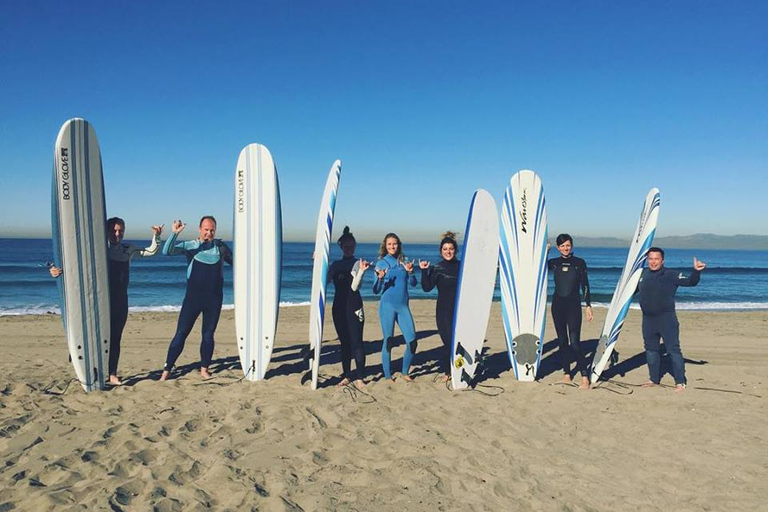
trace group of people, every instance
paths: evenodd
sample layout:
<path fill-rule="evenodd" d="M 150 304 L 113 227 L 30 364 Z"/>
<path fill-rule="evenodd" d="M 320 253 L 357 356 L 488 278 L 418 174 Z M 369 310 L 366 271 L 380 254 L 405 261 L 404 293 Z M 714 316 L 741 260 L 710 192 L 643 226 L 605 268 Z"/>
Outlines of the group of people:
<path fill-rule="evenodd" d="M 353 385 L 361 389 L 365 386 L 365 352 L 363 343 L 364 309 L 360 291 L 366 271 L 373 265 L 373 293 L 381 296 L 379 308 L 382 336 L 381 360 L 385 379 L 411 381 L 410 368 L 417 347 L 415 326 L 409 306 L 408 288 L 417 286 L 415 261 L 406 259 L 400 238 L 393 232 L 383 237 L 376 264 L 355 257 L 356 239 L 347 226 L 338 241 L 343 257 L 330 265 L 327 278 L 335 287 L 332 315 L 341 348 L 342 377 L 339 385 Z M 187 260 L 187 284 L 175 334 L 170 343 L 160 381 L 168 379 L 198 317 L 202 314 L 203 320 L 200 354 L 200 373 L 205 380 L 211 377 L 209 367 L 214 349 L 214 334 L 219 320 L 223 298 L 224 263 L 232 264 L 232 250 L 215 236 L 217 225 L 214 216 L 205 216 L 200 220 L 198 238 L 178 243 L 177 238 L 187 225 L 180 220 L 174 220 L 171 235 L 162 247 L 163 255 L 184 255 Z M 670 358 L 677 392 L 682 392 L 686 385 L 684 361 L 681 350 L 674 297 L 678 286 L 696 286 L 706 265 L 694 257 L 690 275 L 664 268 L 664 251 L 656 246 L 648 249 L 647 268 L 643 269 L 636 294 L 643 314 L 642 331 L 649 376 L 646 387 L 659 385 L 661 377 L 661 338 Z M 556 239 L 556 247 L 561 256 L 547 260 L 555 282 L 551 311 L 559 345 L 559 354 L 565 382 L 572 383 L 572 363 L 581 377 L 580 388 L 588 390 L 590 365 L 581 346 L 582 300 L 588 321 L 593 320 L 587 263 L 573 254 L 574 242 L 569 234 L 561 234 Z M 107 221 L 111 325 L 111 340 L 109 362 L 109 384 L 120 385 L 117 371 L 122 333 L 127 319 L 129 271 L 131 258 L 152 256 L 158 253 L 163 226 L 152 226 L 152 241 L 146 249 L 124 242 L 125 222 L 114 216 Z M 422 289 L 427 293 L 437 287 L 436 325 L 445 353 L 440 359 L 443 381 L 450 380 L 450 353 L 455 302 L 460 266 L 456 234 L 446 231 L 439 244 L 440 259 L 435 265 L 425 260 L 418 261 Z M 395 323 L 406 340 L 401 371 L 393 374 L 391 360 Z M 61 276 L 61 268 L 51 267 L 51 276 Z"/>

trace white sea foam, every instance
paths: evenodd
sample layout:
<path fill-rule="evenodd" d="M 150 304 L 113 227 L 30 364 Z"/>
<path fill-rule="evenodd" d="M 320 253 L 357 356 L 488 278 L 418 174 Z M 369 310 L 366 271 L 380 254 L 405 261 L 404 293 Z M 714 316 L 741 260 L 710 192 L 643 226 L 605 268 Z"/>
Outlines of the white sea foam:
<path fill-rule="evenodd" d="M 676 302 L 676 310 L 707 311 L 733 311 L 756 310 L 764 310 L 768 309 L 768 303 L 762 302 L 738 302 L 734 303 L 726 302 Z M 592 303 L 592 306 L 598 308 L 609 308 L 609 303 Z M 631 303 L 630 309 L 640 310 L 640 306 L 636 303 Z"/>

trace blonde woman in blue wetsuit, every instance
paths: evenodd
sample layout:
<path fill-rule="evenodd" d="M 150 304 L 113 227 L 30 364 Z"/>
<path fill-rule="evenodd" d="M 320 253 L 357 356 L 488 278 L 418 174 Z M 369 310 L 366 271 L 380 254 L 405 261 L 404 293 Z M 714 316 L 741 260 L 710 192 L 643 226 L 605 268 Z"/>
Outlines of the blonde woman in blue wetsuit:
<path fill-rule="evenodd" d="M 407 262 L 403 255 L 401 239 L 394 233 L 388 233 L 381 245 L 379 253 L 379 258 L 374 269 L 375 273 L 375 282 L 373 288 L 375 294 L 381 294 L 379 313 L 383 335 L 382 349 L 381 354 L 383 371 L 386 379 L 394 380 L 391 371 L 391 350 L 390 345 L 394 332 L 394 325 L 397 323 L 405 339 L 405 352 L 403 358 L 402 374 L 404 380 L 410 381 L 414 380 L 408 375 L 410 366 L 415 350 L 415 328 L 413 318 L 409 308 L 408 286 L 415 287 L 417 282 L 414 273 L 413 262 Z"/>

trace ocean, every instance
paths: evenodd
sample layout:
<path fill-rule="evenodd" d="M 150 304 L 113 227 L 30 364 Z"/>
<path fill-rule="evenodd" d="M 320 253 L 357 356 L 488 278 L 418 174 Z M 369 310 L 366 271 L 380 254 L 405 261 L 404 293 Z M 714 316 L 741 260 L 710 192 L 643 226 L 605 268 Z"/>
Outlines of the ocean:
<path fill-rule="evenodd" d="M 666 252 L 666 267 L 687 271 L 691 269 L 693 255 L 708 264 L 698 287 L 680 288 L 677 295 L 678 309 L 713 310 L 739 310 L 768 309 L 768 251 L 749 251 L 670 249 Z M 53 258 L 50 239 L 0 239 L 0 315 L 59 313 L 58 289 L 44 264 Z M 135 258 L 132 264 L 129 297 L 131 311 L 178 311 L 184 295 L 186 258 L 157 255 L 151 258 Z M 310 297 L 313 243 L 284 243 L 281 306 L 308 305 Z M 577 247 L 575 254 L 587 260 L 594 307 L 607 307 L 626 259 L 627 249 Z M 404 249 L 410 259 L 428 259 L 434 262 L 439 260 L 437 244 L 405 244 Z M 225 266 L 224 306 L 232 308 L 233 300 L 231 267 Z M 378 244 L 358 244 L 357 255 L 373 261 L 377 256 Z M 412 299 L 435 298 L 437 293 L 424 293 L 418 285 L 410 290 Z M 369 285 L 363 288 L 363 299 L 370 301 L 378 300 L 372 293 L 373 273 L 369 272 Z M 342 257 L 339 249 L 334 243 L 331 256 L 332 260 Z M 329 301 L 333 295 L 333 285 L 328 286 Z M 133 242 L 143 246 L 148 244 L 148 240 Z M 493 299 L 499 301 L 498 284 Z M 550 295 L 553 288 L 550 276 Z M 558 254 L 553 250 L 550 254 L 554 257 Z"/>

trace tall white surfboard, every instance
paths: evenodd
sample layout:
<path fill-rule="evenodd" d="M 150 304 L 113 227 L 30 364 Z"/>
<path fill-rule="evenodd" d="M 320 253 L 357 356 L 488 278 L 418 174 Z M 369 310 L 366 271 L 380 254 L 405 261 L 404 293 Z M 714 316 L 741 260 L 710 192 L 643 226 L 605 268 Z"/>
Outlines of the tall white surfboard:
<path fill-rule="evenodd" d="M 335 208 L 341 171 L 341 161 L 336 159 L 329 172 L 321 202 L 317 221 L 312 280 L 309 331 L 310 354 L 309 365 L 311 372 L 311 389 L 315 390 L 317 388 L 322 341 L 324 317 L 326 302 L 326 289 L 330 252 L 330 246 Z"/>
<path fill-rule="evenodd" d="M 236 334 L 241 365 L 246 379 L 252 381 L 264 379 L 274 346 L 278 318 L 282 256 L 282 226 L 280 197 L 277 171 L 269 150 L 261 144 L 250 144 L 240 151 L 235 173 L 234 236 L 234 294 Z"/>
<path fill-rule="evenodd" d="M 464 389 L 471 384 L 480 361 L 487 328 L 497 272 L 499 220 L 495 202 L 490 194 L 482 189 L 478 189 L 473 196 L 466 225 L 457 290 L 452 338 L 451 365 L 452 386 L 454 390 Z"/>
<path fill-rule="evenodd" d="M 100 149 L 95 132 L 87 121 L 76 117 L 64 123 L 59 132 L 55 143 L 52 191 L 52 236 L 54 251 L 54 264 L 64 271 L 57 282 L 60 292 L 62 316 L 66 332 L 70 356 L 78 379 L 86 392 L 104 388 L 107 380 L 110 337 L 110 316 L 105 202 Z"/>
<path fill-rule="evenodd" d="M 534 171 L 522 170 L 512 176 L 503 201 L 499 256 L 500 282 L 504 331 L 511 363 L 516 379 L 523 381 L 534 381 L 541 359 L 545 324 L 548 268 L 547 263 L 547 215 L 545 199 L 541 179 Z"/>
<path fill-rule="evenodd" d="M 592 383 L 596 383 L 609 361 L 616 344 L 647 258 L 648 250 L 652 245 L 657 226 L 660 204 L 660 194 L 658 188 L 653 188 L 649 192 L 645 200 L 638 223 L 631 242 L 626 263 L 618 282 L 609 307 L 595 353 L 590 379 Z"/>

